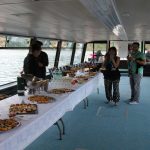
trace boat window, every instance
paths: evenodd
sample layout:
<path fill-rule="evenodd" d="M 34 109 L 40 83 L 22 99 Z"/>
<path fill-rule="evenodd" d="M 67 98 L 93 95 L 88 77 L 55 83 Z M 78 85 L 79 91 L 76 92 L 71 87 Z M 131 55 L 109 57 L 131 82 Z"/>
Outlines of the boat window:
<path fill-rule="evenodd" d="M 91 44 L 87 44 L 87 46 L 85 56 L 84 61 L 88 62 L 94 57 L 93 54 L 93 43 L 89 43 Z"/>
<path fill-rule="evenodd" d="M 101 52 L 102 55 L 105 55 L 106 54 L 107 44 L 108 43 L 95 43 L 94 46 L 94 52 L 96 53 Z"/>
<path fill-rule="evenodd" d="M 146 58 L 147 63 L 149 64 L 150 60 L 150 41 L 145 41 L 144 50 Z"/>
<path fill-rule="evenodd" d="M 49 47 L 50 47 L 50 39 L 46 39 L 38 38 L 36 39 L 40 41 L 43 43 L 42 47 L 46 47 L 44 48 Z"/>
<path fill-rule="evenodd" d="M 8 49 L 5 48 L 0 50 L 0 62 L 1 66 L 0 69 L 1 67 L 0 78 L 0 85 L 1 85 L 15 81 L 16 81 L 17 77 L 18 75 L 19 77 L 21 70 L 22 72 L 23 67 L 23 63 L 24 59 L 28 53 L 29 50 L 24 48 L 25 49 L 18 48 L 20 49 L 16 48 L 18 49 L 12 48 L 14 49 L 10 48 Z"/>
<path fill-rule="evenodd" d="M 82 43 L 76 43 L 76 49 L 75 53 L 74 62 L 73 64 L 77 64 L 81 63 L 81 60 L 83 48 L 84 44 Z"/>
<path fill-rule="evenodd" d="M 29 47 L 30 42 L 30 38 L 26 37 L 22 37 L 12 36 L 7 36 L 6 47 L 13 47 L 11 48 L 16 47 L 14 48 L 19 47 Z"/>
<path fill-rule="evenodd" d="M 30 42 L 30 38 L 19 37 L 9 36 L 6 39 L 10 41 L 6 43 L 7 49 L 5 48 L 5 44 L 6 40 L 5 36 L 1 36 L 0 39 L 0 47 L 3 47 L 3 49 L 1 48 L 0 52 L 0 56 L 1 70 L 4 70 L 0 72 L 0 85 L 16 81 L 17 76 L 19 76 L 23 68 L 23 63 L 24 59 L 27 55 L 29 51 L 29 49 L 28 47 Z M 54 66 L 55 57 L 56 55 L 57 45 L 58 41 L 49 40 L 49 47 L 47 48 L 43 48 L 43 52 L 44 51 L 48 54 L 49 60 L 49 65 L 47 68 L 47 72 L 49 67 L 50 68 Z"/>
<path fill-rule="evenodd" d="M 139 47 L 140 52 L 142 48 L 141 47 L 141 42 L 137 41 L 110 41 L 110 47 L 113 46 L 115 46 L 117 48 L 118 54 L 119 55 L 121 60 L 127 60 L 127 58 L 126 58 L 128 54 L 129 45 L 130 45 L 134 42 L 139 42 L 140 44 L 140 49 Z"/>
<path fill-rule="evenodd" d="M 91 43 L 88 43 L 87 46 L 86 50 L 85 57 L 84 61 L 89 62 L 93 61 L 96 62 L 99 60 L 99 56 L 101 55 L 105 55 L 106 53 L 107 43 L 93 43 L 95 44 Z"/>
<path fill-rule="evenodd" d="M 145 55 L 149 50 L 150 52 L 150 44 L 145 44 Z"/>
<path fill-rule="evenodd" d="M 53 48 L 57 48 L 58 41 L 54 40 L 56 41 L 52 40 L 54 41 L 50 41 L 50 47 Z"/>
<path fill-rule="evenodd" d="M 0 47 L 5 47 L 6 41 L 6 37 L 1 35 L 0 36 Z"/>
<path fill-rule="evenodd" d="M 25 49 L 18 48 L 20 49 L 9 48 L 11 49 L 1 49 L 0 52 L 0 56 L 1 70 L 4 70 L 0 72 L 0 85 L 2 85 L 11 82 L 16 81 L 17 76 L 19 76 L 21 71 L 22 71 L 23 67 L 23 63 L 24 59 L 27 55 L 29 50 L 27 48 Z M 54 66 L 55 57 L 56 53 L 56 48 L 48 48 L 44 49 L 43 47 L 43 51 L 44 51 L 48 54 L 49 62 L 49 66 L 47 67 L 47 71 L 48 73 L 48 68 L 50 68 Z"/>
<path fill-rule="evenodd" d="M 47 73 L 48 71 L 48 69 L 54 67 L 54 64 L 56 53 L 57 48 L 43 48 L 43 51 L 47 53 L 49 61 L 49 64 L 47 68 Z"/>
<path fill-rule="evenodd" d="M 71 58 L 73 47 L 73 42 L 64 42 L 63 40 L 60 53 L 59 62 L 58 66 L 61 67 L 61 66 L 70 65 Z"/>
<path fill-rule="evenodd" d="M 48 56 L 49 62 L 49 66 L 47 67 L 47 71 L 48 73 L 48 69 L 54 67 L 54 63 L 56 54 L 58 41 L 57 40 L 45 39 L 41 38 L 37 38 L 37 40 L 41 41 L 43 43 L 42 50 L 46 52 Z"/>

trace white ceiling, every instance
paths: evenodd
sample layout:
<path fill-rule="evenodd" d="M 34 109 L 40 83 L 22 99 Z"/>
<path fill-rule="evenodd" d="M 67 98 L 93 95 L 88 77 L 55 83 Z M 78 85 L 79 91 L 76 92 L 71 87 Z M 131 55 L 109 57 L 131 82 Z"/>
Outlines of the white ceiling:
<path fill-rule="evenodd" d="M 118 9 L 119 15 L 121 19 L 129 40 L 146 40 L 150 41 L 150 21 L 149 17 L 150 11 L 150 0 L 116 0 L 116 4 Z"/>
<path fill-rule="evenodd" d="M 150 21 L 148 20 L 150 1 L 146 0 L 144 2 L 144 4 L 142 0 L 116 0 L 116 5 L 114 5 L 113 0 L 42 0 L 38 1 L 30 0 L 12 0 L 0 0 L 0 33 L 12 34 L 28 36 L 34 36 L 68 40 L 80 42 L 85 42 L 97 40 L 107 40 L 126 39 L 127 36 L 131 40 L 150 40 Z M 116 37 L 112 31 L 114 27 L 119 24 L 123 25 L 124 28 L 120 29 L 121 36 Z M 122 30 L 125 29 L 126 33 Z"/>

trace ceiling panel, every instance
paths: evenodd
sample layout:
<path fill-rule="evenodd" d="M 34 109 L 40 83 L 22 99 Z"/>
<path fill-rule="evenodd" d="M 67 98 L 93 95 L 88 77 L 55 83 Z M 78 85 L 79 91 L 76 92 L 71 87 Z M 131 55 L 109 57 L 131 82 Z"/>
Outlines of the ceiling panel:
<path fill-rule="evenodd" d="M 74 41 L 86 42 L 96 40 L 117 39 L 117 37 L 101 22 L 91 15 L 87 8 L 83 6 L 81 2 L 77 0 L 43 0 L 39 1 L 25 0 L 14 0 L 12 5 L 12 0 L 0 0 L 0 32 L 3 33 L 24 35 L 29 36 L 33 36 L 48 37 L 52 38 L 69 40 Z"/>
<path fill-rule="evenodd" d="M 150 21 L 149 17 L 150 9 L 150 1 L 148 0 L 142 1 L 144 0 L 116 0 L 116 4 L 119 14 L 119 15 L 121 19 L 126 32 L 129 40 L 150 40 Z"/>
<path fill-rule="evenodd" d="M 150 10 L 149 8 L 150 4 L 150 0 L 129 0 L 92 0 L 94 1 L 88 0 L 39 0 L 0 0 L 0 33 L 12 34 L 30 36 L 36 36 L 53 38 L 58 39 L 62 39 L 74 41 L 86 42 L 96 40 L 114 40 L 121 39 L 113 34 L 113 27 L 119 27 L 116 25 L 121 25 L 125 31 L 124 35 L 126 34 L 129 40 L 150 40 L 150 25 L 149 14 Z"/>

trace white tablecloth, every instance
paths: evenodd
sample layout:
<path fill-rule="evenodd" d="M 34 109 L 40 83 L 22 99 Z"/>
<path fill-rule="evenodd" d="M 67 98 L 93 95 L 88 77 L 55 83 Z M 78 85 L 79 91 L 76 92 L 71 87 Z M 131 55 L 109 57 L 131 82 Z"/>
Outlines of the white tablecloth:
<path fill-rule="evenodd" d="M 92 78 L 82 85 L 79 85 L 74 92 L 67 94 L 58 95 L 54 94 L 50 94 L 50 96 L 56 97 L 56 101 L 52 103 L 46 104 L 38 104 L 38 114 L 32 115 L 27 115 L 23 118 L 17 120 L 20 120 L 21 124 L 20 126 L 16 128 L 6 132 L 0 133 L 0 150 L 22 150 L 32 142 L 50 127 L 68 111 L 69 111 L 73 110 L 75 106 L 88 96 L 101 84 L 102 80 L 101 81 L 102 76 L 103 75 L 99 74 Z M 7 117 L 8 113 L 9 106 L 14 103 L 21 103 L 22 99 L 26 101 L 25 102 L 29 101 L 27 99 L 28 95 L 21 97 L 17 95 L 11 97 L 4 100 L 0 101 L 0 112 L 1 116 L 0 117 L 3 118 Z"/>

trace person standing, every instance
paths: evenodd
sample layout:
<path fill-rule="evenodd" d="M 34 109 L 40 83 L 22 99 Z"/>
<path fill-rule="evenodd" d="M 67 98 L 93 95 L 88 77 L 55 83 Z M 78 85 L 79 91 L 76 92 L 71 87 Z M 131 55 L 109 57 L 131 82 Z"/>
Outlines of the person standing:
<path fill-rule="evenodd" d="M 99 62 L 99 58 L 102 56 L 103 56 L 101 52 L 101 50 L 98 50 L 96 53 L 96 58 L 97 62 Z"/>
<path fill-rule="evenodd" d="M 49 63 L 48 56 L 46 52 L 42 51 L 42 47 L 40 53 L 40 54 L 38 58 L 38 61 L 39 71 L 41 75 L 40 74 L 41 78 L 45 79 L 46 77 L 46 67 L 47 67 Z M 37 43 L 41 48 L 43 44 L 41 41 L 40 41 L 36 41 L 36 45 Z"/>
<path fill-rule="evenodd" d="M 47 67 L 49 62 L 48 60 L 48 56 L 45 52 L 41 51 L 42 42 L 39 41 L 35 41 L 31 46 L 30 51 L 24 60 L 24 73 L 27 74 L 32 74 L 32 75 L 37 77 L 40 78 L 45 79 L 46 75 L 46 65 Z"/>
<path fill-rule="evenodd" d="M 129 103 L 130 104 L 139 104 L 140 98 L 140 85 L 143 74 L 143 66 L 144 66 L 146 62 L 145 55 L 141 52 L 139 50 L 139 44 L 138 42 L 134 42 L 132 45 L 132 52 L 131 54 L 127 56 L 128 62 L 130 83 L 131 91 L 131 97 Z"/>
<path fill-rule="evenodd" d="M 116 47 L 110 47 L 107 53 L 106 53 L 103 65 L 103 68 L 105 68 L 104 72 L 103 70 L 104 78 L 105 92 L 107 100 L 109 100 L 105 103 L 110 103 L 108 102 L 112 101 L 117 105 L 120 99 L 119 87 L 120 77 L 120 73 L 118 68 L 120 63 L 120 57 L 117 56 L 117 51 Z M 112 87 L 113 89 L 113 94 L 112 91 Z"/>

